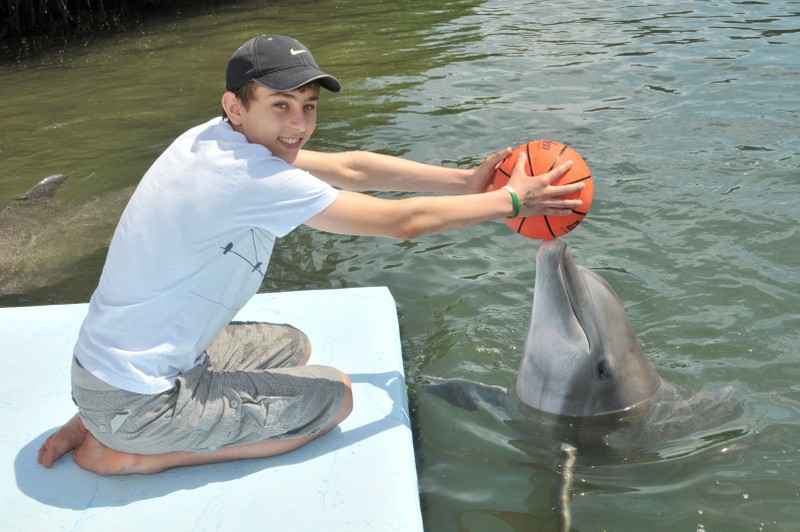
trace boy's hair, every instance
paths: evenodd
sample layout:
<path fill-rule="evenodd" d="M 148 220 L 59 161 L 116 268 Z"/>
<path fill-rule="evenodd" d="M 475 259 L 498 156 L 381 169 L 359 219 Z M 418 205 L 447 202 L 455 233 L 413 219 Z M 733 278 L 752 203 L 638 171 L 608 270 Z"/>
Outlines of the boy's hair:
<path fill-rule="evenodd" d="M 254 81 L 252 81 L 245 84 L 232 92 L 236 95 L 236 97 L 243 106 L 247 110 L 254 96 L 256 89 L 259 84 Z M 297 89 L 294 89 L 303 92 L 309 88 L 320 88 L 322 84 L 317 80 L 313 80 Z M 228 121 L 229 119 L 224 109 L 223 109 L 222 114 L 224 120 Z"/>
<path fill-rule="evenodd" d="M 249 104 L 252 99 L 258 84 L 254 81 L 246 83 L 232 92 L 236 95 L 236 97 L 245 109 L 249 109 Z M 223 108 L 222 114 L 224 120 L 229 121 L 227 114 Z"/>

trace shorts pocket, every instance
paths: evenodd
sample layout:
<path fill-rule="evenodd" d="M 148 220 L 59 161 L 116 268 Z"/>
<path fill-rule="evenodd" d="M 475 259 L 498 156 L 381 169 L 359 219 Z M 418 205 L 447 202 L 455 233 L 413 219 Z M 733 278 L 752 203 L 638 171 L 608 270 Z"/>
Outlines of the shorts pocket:
<path fill-rule="evenodd" d="M 265 396 L 255 400 L 251 398 L 243 398 L 241 408 L 241 419 L 244 431 L 249 427 L 256 428 L 264 437 L 268 438 L 283 434 L 296 428 L 302 423 L 300 419 L 302 411 L 302 398 L 297 396 Z"/>
<path fill-rule="evenodd" d="M 117 411 L 94 411 L 90 409 L 82 409 L 80 412 L 82 419 L 88 430 L 99 439 L 105 434 L 113 434 L 117 432 L 122 425 L 128 418 L 130 412 L 125 410 Z"/>

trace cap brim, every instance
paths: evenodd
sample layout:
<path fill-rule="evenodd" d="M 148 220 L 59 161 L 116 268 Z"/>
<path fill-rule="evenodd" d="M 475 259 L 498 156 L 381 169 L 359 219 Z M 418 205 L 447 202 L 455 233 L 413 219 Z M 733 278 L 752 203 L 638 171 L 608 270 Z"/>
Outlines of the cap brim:
<path fill-rule="evenodd" d="M 332 92 L 339 92 L 341 89 L 341 83 L 334 77 L 310 66 L 306 66 L 303 68 L 291 68 L 269 73 L 253 80 L 272 90 L 284 92 L 294 90 L 313 81 L 318 81 L 321 86 Z"/>

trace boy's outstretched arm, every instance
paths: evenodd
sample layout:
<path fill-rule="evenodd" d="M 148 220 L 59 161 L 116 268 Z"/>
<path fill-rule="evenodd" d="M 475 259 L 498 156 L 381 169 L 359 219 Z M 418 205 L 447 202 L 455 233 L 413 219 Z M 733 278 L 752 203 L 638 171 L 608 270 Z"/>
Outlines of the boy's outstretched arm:
<path fill-rule="evenodd" d="M 506 190 L 500 189 L 487 192 L 461 195 L 433 196 L 420 196 L 396 200 L 378 198 L 352 191 L 341 191 L 332 204 L 319 214 L 307 221 L 305 225 L 329 232 L 343 234 L 381 236 L 409 239 L 424 234 L 443 231 L 511 215 L 514 210 L 511 194 Z M 519 216 L 552 215 L 565 215 L 582 205 L 582 200 L 570 200 L 559 197 L 583 189 L 584 183 L 554 186 L 550 183 L 571 169 L 572 161 L 560 165 L 550 172 L 533 177 L 527 175 L 524 170 L 525 158 L 524 154 L 519 157 L 509 182 L 518 196 L 520 207 Z"/>
<path fill-rule="evenodd" d="M 329 153 L 301 150 L 293 165 L 305 170 L 335 186 L 348 190 L 368 190 L 426 192 L 453 194 L 467 194 L 485 191 L 498 164 L 511 153 L 511 148 L 506 148 L 486 158 L 478 168 L 468 170 L 421 163 L 402 158 L 365 151 L 352 151 L 337 153 Z"/>

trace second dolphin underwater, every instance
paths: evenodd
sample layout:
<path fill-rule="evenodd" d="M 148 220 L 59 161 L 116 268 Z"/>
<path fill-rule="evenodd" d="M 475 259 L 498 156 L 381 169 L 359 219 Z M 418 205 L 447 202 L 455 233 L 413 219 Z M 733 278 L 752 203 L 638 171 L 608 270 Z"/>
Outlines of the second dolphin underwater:
<path fill-rule="evenodd" d="M 108 244 L 120 215 L 132 191 L 132 187 L 76 198 L 59 198 L 55 194 L 68 179 L 65 174 L 55 174 L 41 180 L 8 204 L 0 207 L 0 305 L 7 306 L 48 304 L 53 300 L 63 299 L 65 291 L 69 292 L 69 298 L 82 297 L 88 298 L 91 292 L 76 296 L 74 292 L 76 284 L 94 288 Z"/>

